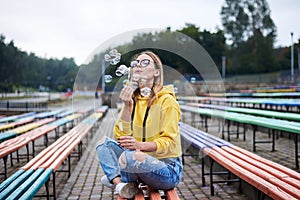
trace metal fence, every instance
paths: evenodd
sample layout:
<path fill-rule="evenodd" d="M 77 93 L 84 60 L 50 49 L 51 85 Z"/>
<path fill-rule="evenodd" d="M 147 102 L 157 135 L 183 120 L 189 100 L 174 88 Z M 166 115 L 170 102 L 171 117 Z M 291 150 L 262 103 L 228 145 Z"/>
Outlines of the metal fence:
<path fill-rule="evenodd" d="M 22 102 L 4 101 L 0 101 L 0 109 L 3 110 L 10 110 L 25 111 L 42 110 L 47 110 L 48 108 L 48 102 L 44 101 L 46 102 Z"/>

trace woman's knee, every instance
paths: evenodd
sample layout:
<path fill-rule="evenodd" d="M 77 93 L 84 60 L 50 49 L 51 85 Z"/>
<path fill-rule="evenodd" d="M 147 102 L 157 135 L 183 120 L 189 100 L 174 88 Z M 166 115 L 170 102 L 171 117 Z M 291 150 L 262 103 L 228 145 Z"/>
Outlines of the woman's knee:
<path fill-rule="evenodd" d="M 116 145 L 117 144 L 116 141 L 115 141 L 112 139 L 106 136 L 103 136 L 98 142 L 96 146 L 96 150 L 100 149 L 101 147 L 105 147 L 113 145 Z"/>
<path fill-rule="evenodd" d="M 119 158 L 119 163 L 121 167 L 122 169 L 123 167 L 123 169 L 127 167 L 127 163 L 130 162 L 141 162 L 141 163 L 146 161 L 147 155 L 146 153 L 138 151 L 126 151 L 122 153 Z"/>

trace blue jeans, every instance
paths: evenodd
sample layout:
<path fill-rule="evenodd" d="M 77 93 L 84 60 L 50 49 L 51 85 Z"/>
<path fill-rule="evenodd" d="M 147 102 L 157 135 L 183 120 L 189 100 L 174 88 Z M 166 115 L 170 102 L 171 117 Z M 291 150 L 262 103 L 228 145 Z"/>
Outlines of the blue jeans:
<path fill-rule="evenodd" d="M 141 152 L 134 151 L 122 148 L 116 141 L 112 139 L 107 137 L 103 137 L 96 148 L 97 153 L 100 164 L 109 181 L 111 181 L 117 177 L 121 177 L 122 182 L 133 182 L 140 181 L 144 183 L 154 189 L 167 190 L 173 188 L 178 185 L 181 180 L 183 171 L 181 158 L 167 158 L 159 160 L 145 153 Z"/>

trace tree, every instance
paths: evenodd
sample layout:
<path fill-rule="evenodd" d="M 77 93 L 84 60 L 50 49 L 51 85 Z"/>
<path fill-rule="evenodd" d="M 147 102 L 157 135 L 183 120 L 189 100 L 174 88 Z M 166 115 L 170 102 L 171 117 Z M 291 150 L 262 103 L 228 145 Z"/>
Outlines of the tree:
<path fill-rule="evenodd" d="M 75 63 L 73 58 L 63 58 L 62 60 L 54 59 L 46 59 L 40 58 L 31 53 L 28 55 L 26 52 L 22 51 L 15 46 L 13 41 L 11 41 L 7 44 L 5 43 L 5 39 L 4 35 L 0 34 L 0 91 L 13 92 L 13 89 L 21 86 L 33 88 L 37 88 L 41 85 L 46 86 L 50 86 L 52 90 L 64 91 L 68 88 L 72 87 L 78 68 Z M 51 77 L 51 80 L 48 81 L 47 77 Z"/>
<path fill-rule="evenodd" d="M 180 30 L 178 30 L 178 31 L 187 35 L 192 38 L 202 46 L 208 53 L 214 61 L 217 66 L 218 66 L 221 72 L 221 68 L 222 56 L 224 56 L 226 50 L 225 37 L 223 33 L 223 31 L 219 30 L 216 31 L 218 32 L 212 33 L 206 30 L 200 31 L 200 28 L 193 24 L 186 23 L 186 26 Z"/>
<path fill-rule="evenodd" d="M 265 36 L 272 35 L 274 38 L 276 35 L 276 27 L 273 21 L 270 16 L 271 11 L 270 10 L 268 4 L 266 0 L 225 0 L 225 2 L 221 9 L 221 16 L 225 34 L 234 47 L 238 46 L 241 43 L 247 41 L 251 37 L 256 36 L 256 30 L 260 30 L 264 37 Z"/>
<path fill-rule="evenodd" d="M 241 73 L 262 72 L 270 71 L 274 66 L 275 61 L 273 47 L 274 42 L 276 35 L 276 27 L 270 16 L 270 10 L 266 0 L 226 0 L 221 10 L 222 23 L 224 27 L 224 32 L 231 46 L 231 58 L 233 67 L 231 69 L 237 69 L 237 72 Z"/>

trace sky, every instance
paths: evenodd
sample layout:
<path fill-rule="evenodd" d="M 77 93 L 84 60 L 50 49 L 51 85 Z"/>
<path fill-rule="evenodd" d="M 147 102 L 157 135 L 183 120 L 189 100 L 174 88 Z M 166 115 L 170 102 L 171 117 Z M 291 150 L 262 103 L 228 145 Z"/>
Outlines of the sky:
<path fill-rule="evenodd" d="M 218 27 L 222 29 L 220 11 L 225 0 L 127 0 L 88 0 L 84 1 L 74 0 L 51 0 L 46 1 L 36 0 L 28 0 L 24 1 L 14 0 L 0 0 L 1 9 L 0 14 L 0 34 L 4 35 L 7 43 L 13 40 L 15 45 L 23 51 L 45 58 L 74 58 L 77 65 L 81 65 L 96 48 L 110 39 L 125 32 L 148 28 L 155 29 L 164 29 L 171 26 L 171 30 L 177 30 L 183 28 L 187 22 L 200 27 L 200 31 L 206 30 L 214 32 Z M 271 17 L 277 27 L 277 40 L 274 47 L 283 46 L 290 46 L 292 41 L 297 42 L 300 37 L 300 26 L 298 21 L 300 18 L 300 0 L 268 0 L 269 5 L 271 12 Z M 290 36 L 293 31 L 293 37 Z"/>

